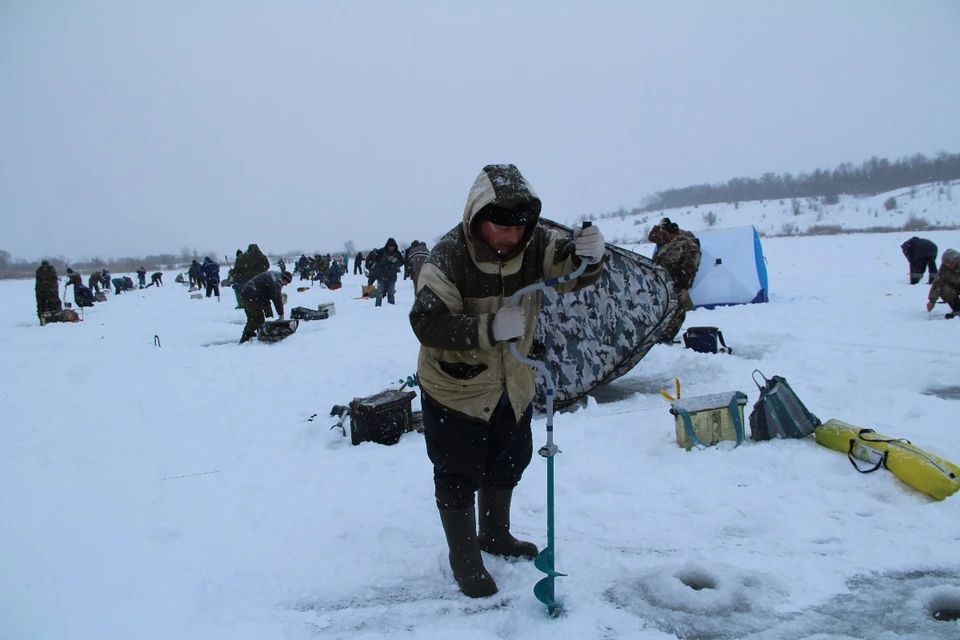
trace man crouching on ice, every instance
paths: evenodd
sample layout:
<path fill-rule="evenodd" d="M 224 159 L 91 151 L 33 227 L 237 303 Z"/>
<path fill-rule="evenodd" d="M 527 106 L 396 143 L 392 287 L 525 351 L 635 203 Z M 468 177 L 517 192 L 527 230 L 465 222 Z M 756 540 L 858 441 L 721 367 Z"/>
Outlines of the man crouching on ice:
<path fill-rule="evenodd" d="M 600 277 L 605 246 L 597 226 L 576 231 L 575 242 L 538 225 L 542 203 L 515 165 L 488 165 L 482 170 L 470 190 L 462 221 L 440 240 L 421 269 L 410 319 L 411 325 L 421 345 L 418 366 L 427 454 L 434 466 L 435 495 L 449 549 L 449 561 L 460 590 L 469 597 L 485 597 L 497 593 L 497 585 L 483 565 L 481 550 L 500 556 L 534 559 L 539 551 L 533 543 L 515 539 L 509 531 L 511 495 L 532 458 L 531 405 L 536 390 L 533 368 L 514 359 L 507 342 L 516 340 L 521 355 L 529 354 L 541 307 L 542 291 L 526 294 L 517 307 L 507 306 L 513 293 L 528 285 L 572 272 L 584 259 L 589 265 L 580 277 L 556 288 L 563 293 L 594 284 Z M 479 537 L 475 512 L 475 495 L 479 490 Z"/>

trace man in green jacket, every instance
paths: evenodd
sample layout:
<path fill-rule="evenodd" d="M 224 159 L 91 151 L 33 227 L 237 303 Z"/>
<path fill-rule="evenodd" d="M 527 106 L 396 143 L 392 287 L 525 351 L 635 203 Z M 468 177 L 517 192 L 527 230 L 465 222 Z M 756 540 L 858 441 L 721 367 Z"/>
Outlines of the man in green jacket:
<path fill-rule="evenodd" d="M 945 315 L 946 319 L 960 317 L 960 252 L 953 249 L 947 249 L 942 256 L 941 268 L 934 278 L 932 282 L 928 296 L 927 311 L 932 311 L 936 303 L 942 299 L 952 310 Z"/>
<path fill-rule="evenodd" d="M 515 341 L 521 354 L 529 355 L 541 306 L 541 291 L 526 294 L 518 306 L 509 306 L 510 297 L 522 287 L 572 272 L 584 260 L 590 265 L 580 277 L 556 288 L 562 293 L 594 284 L 600 277 L 605 246 L 597 226 L 577 231 L 575 242 L 538 225 L 542 202 L 514 165 L 487 165 L 471 187 L 462 221 L 441 239 L 421 268 L 415 300 L 410 316 L 411 325 L 421 345 L 418 366 L 427 453 L 434 466 L 435 495 L 449 549 L 450 564 L 461 592 L 473 598 L 496 594 L 498 586 L 483 565 L 481 550 L 501 556 L 532 559 L 539 553 L 535 544 L 515 539 L 509 530 L 511 496 L 532 456 L 531 419 L 536 377 L 531 367 L 514 359 L 508 343 Z M 475 508 L 477 493 L 479 497 L 479 536 Z"/>
<path fill-rule="evenodd" d="M 648 239 L 657 244 L 657 250 L 653 258 L 655 263 L 665 268 L 673 280 L 680 306 L 678 311 L 658 338 L 660 343 L 671 344 L 685 322 L 686 312 L 694 308 L 689 292 L 695 281 L 700 265 L 702 254 L 699 242 L 690 231 L 682 230 L 676 223 L 665 218 L 649 232 Z"/>

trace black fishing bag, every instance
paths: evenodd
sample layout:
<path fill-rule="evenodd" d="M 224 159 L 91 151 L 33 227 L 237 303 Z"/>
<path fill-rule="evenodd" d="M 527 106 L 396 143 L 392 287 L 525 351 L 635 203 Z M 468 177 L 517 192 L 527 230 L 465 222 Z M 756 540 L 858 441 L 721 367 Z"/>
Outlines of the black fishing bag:
<path fill-rule="evenodd" d="M 722 332 L 717 327 L 705 326 L 700 327 L 691 327 L 686 330 L 683 335 L 683 340 L 685 347 L 701 353 L 732 353 L 732 350 L 725 343 Z"/>

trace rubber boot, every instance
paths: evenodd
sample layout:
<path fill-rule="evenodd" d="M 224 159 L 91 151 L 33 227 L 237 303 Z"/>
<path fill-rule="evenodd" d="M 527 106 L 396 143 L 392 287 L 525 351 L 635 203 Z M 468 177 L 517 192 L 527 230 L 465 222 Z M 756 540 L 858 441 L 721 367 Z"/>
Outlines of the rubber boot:
<path fill-rule="evenodd" d="M 533 543 L 516 539 L 510 532 L 510 512 L 513 489 L 503 489 L 481 488 L 478 493 L 478 499 L 480 518 L 479 546 L 481 550 L 496 555 L 515 558 L 534 559 L 538 554 L 538 549 Z"/>
<path fill-rule="evenodd" d="M 475 511 L 472 505 L 467 509 L 455 511 L 439 509 L 440 517 L 449 548 L 449 559 L 451 568 L 460 590 L 467 596 L 473 598 L 487 597 L 496 594 L 498 589 L 494 580 L 484 567 L 478 542 Z"/>

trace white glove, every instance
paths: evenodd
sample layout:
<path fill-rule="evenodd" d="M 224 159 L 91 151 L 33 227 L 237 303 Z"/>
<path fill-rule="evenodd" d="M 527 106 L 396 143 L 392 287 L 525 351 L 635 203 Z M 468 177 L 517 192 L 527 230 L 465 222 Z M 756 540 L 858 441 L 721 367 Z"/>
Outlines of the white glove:
<path fill-rule="evenodd" d="M 525 311 L 523 307 L 517 306 L 506 306 L 497 311 L 494 317 L 492 325 L 494 339 L 498 341 L 507 341 L 522 337 L 525 329 Z"/>
<path fill-rule="evenodd" d="M 589 264 L 596 264 L 602 261 L 605 251 L 604 239 L 598 227 L 594 225 L 592 225 L 584 229 L 580 228 L 575 229 L 574 233 L 576 253 Z"/>

